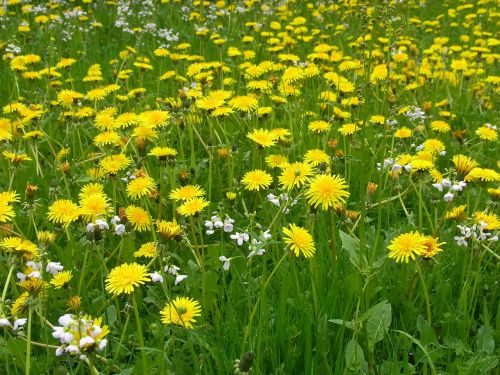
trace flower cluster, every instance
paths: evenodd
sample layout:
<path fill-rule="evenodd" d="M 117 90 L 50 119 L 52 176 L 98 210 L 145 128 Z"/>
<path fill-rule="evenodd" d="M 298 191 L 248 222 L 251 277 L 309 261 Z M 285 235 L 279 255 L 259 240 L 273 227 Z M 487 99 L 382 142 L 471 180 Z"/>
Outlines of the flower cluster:
<path fill-rule="evenodd" d="M 101 352 L 107 345 L 107 339 L 105 338 L 109 332 L 109 328 L 105 325 L 102 325 L 102 318 L 95 319 L 87 315 L 80 315 L 66 314 L 58 318 L 59 326 L 54 326 L 52 336 L 60 341 L 61 345 L 56 350 L 56 355 L 60 356 L 64 354 L 85 356 L 95 351 Z"/>

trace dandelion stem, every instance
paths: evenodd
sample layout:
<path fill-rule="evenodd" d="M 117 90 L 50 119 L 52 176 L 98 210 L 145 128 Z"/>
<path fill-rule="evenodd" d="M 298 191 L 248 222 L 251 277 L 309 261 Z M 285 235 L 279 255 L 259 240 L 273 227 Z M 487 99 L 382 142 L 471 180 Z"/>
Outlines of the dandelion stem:
<path fill-rule="evenodd" d="M 286 249 L 284 254 L 278 262 L 265 282 L 257 300 L 251 312 L 250 316 L 249 321 L 246 327 L 244 337 L 242 344 L 242 349 L 241 356 L 245 351 L 245 345 L 248 338 L 250 334 L 252 323 L 261 299 L 261 295 L 266 292 L 265 291 L 271 280 L 277 271 L 285 260 L 288 254 Z"/>
<path fill-rule="evenodd" d="M 4 285 L 1 300 L 2 309 L 6 298 L 6 295 L 10 281 L 14 268 L 14 264 L 12 264 L 9 269 L 9 270 L 6 281 Z"/>
<path fill-rule="evenodd" d="M 141 320 L 139 313 L 135 294 L 133 294 L 132 299 L 134 312 L 136 323 L 137 329 L 137 333 L 140 347 L 142 362 L 142 367 L 143 371 L 142 371 L 144 375 L 148 374 L 147 367 L 147 362 L 145 352 L 145 347 L 143 334 Z"/>
<path fill-rule="evenodd" d="M 28 312 L 27 332 L 26 347 L 26 361 L 25 374 L 28 375 L 30 374 L 30 370 L 31 352 L 31 333 L 32 313 L 32 308 L 30 305 Z"/>
<path fill-rule="evenodd" d="M 426 306 L 427 321 L 429 325 L 432 325 L 432 319 L 430 301 L 428 292 L 424 278 L 419 264 L 418 261 L 415 261 L 417 269 L 422 285 L 423 291 L 424 291 L 424 295 Z"/>

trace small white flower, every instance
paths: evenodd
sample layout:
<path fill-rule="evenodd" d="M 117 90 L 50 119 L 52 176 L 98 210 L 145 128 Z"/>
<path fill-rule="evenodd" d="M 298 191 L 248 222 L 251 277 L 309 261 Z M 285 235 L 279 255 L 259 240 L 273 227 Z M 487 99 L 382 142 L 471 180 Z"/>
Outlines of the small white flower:
<path fill-rule="evenodd" d="M 62 347 L 57 347 L 56 351 L 55 352 L 56 356 L 61 356 L 64 352 L 64 348 Z"/>
<path fill-rule="evenodd" d="M 99 228 L 101 230 L 107 230 L 109 229 L 109 225 L 108 224 L 105 220 L 99 219 L 97 221 L 96 219 L 96 224 Z"/>
<path fill-rule="evenodd" d="M 27 276 L 25 276 L 27 275 L 21 272 L 17 272 L 16 275 L 16 276 L 19 280 L 21 282 L 25 281 Z"/>
<path fill-rule="evenodd" d="M 267 240 L 271 238 L 273 236 L 269 233 L 270 231 L 271 230 L 266 230 L 263 234 L 262 236 L 264 240 Z"/>
<path fill-rule="evenodd" d="M 179 274 L 178 276 L 177 274 L 175 281 L 175 285 L 177 285 L 189 276 L 185 275 L 183 275 Z"/>
<path fill-rule="evenodd" d="M 169 265 L 171 266 L 166 266 L 164 269 L 164 271 L 171 274 L 172 275 L 176 275 L 180 269 L 180 268 L 175 265 Z"/>
<path fill-rule="evenodd" d="M 247 258 L 251 258 L 256 255 L 261 256 L 265 253 L 265 249 L 255 249 L 251 251 L 247 257 Z"/>
<path fill-rule="evenodd" d="M 16 331 L 20 328 L 26 324 L 27 320 L 27 318 L 22 318 L 14 321 L 14 323 L 13 330 Z"/>
<path fill-rule="evenodd" d="M 231 235 L 230 236 L 231 239 L 236 240 L 238 246 L 242 246 L 245 241 L 246 243 L 249 239 L 249 236 L 247 232 L 243 232 L 243 233 L 236 232 L 235 234 Z"/>
<path fill-rule="evenodd" d="M 457 245 L 462 246 L 467 246 L 468 244 L 465 238 L 464 237 L 456 236 L 454 238 L 455 242 L 456 240 Z"/>
<path fill-rule="evenodd" d="M 214 227 L 218 229 L 222 228 L 224 225 L 224 224 L 221 219 L 217 217 L 214 221 Z"/>
<path fill-rule="evenodd" d="M 406 172 L 410 172 L 412 168 L 412 165 L 410 164 L 406 164 L 404 167 L 404 168 Z"/>
<path fill-rule="evenodd" d="M 443 192 L 443 187 L 441 183 L 436 183 L 432 184 L 433 187 L 437 189 L 441 192 Z"/>
<path fill-rule="evenodd" d="M 82 348 L 85 348 L 94 344 L 95 342 L 95 341 L 92 337 L 88 336 L 84 336 L 86 337 L 81 338 L 79 342 L 79 346 Z"/>
<path fill-rule="evenodd" d="M 219 259 L 222 263 L 223 261 L 223 268 L 225 271 L 229 270 L 230 266 L 230 259 L 224 256 L 220 256 Z"/>
<path fill-rule="evenodd" d="M 72 323 L 74 322 L 73 317 L 71 314 L 66 314 L 60 317 L 59 316 L 58 322 L 61 326 L 66 327 Z"/>
<path fill-rule="evenodd" d="M 77 346 L 73 345 L 69 345 L 66 349 L 66 352 L 70 354 L 75 354 L 79 353 L 79 348 Z"/>
<path fill-rule="evenodd" d="M 441 184 L 443 187 L 450 188 L 451 186 L 452 185 L 450 180 L 446 178 L 444 178 L 441 180 Z"/>
<path fill-rule="evenodd" d="M 444 195 L 444 200 L 445 202 L 449 202 L 453 200 L 454 196 L 455 195 L 450 192 L 449 192 Z"/>
<path fill-rule="evenodd" d="M 402 168 L 403 167 L 399 164 L 394 164 L 391 169 L 391 172 L 396 172 L 401 170 Z"/>
<path fill-rule="evenodd" d="M 0 318 L 0 327 L 11 326 L 11 324 L 9 320 L 7 318 L 3 317 L 4 318 Z"/>
<path fill-rule="evenodd" d="M 110 220 L 113 225 L 115 225 L 121 221 L 120 217 L 119 216 L 115 216 Z"/>
<path fill-rule="evenodd" d="M 30 273 L 27 276 L 31 278 L 34 278 L 41 279 L 42 277 L 39 271 L 34 271 Z"/>
<path fill-rule="evenodd" d="M 90 335 L 94 338 L 98 336 L 102 333 L 102 328 L 99 326 L 93 325 L 91 330 Z"/>
<path fill-rule="evenodd" d="M 86 227 L 87 232 L 92 233 L 94 232 L 95 228 L 95 224 L 93 223 L 88 223 Z"/>
<path fill-rule="evenodd" d="M 34 270 L 39 270 L 43 267 L 42 266 L 41 262 L 28 261 L 27 263 L 26 261 L 26 266 L 30 267 Z"/>
<path fill-rule="evenodd" d="M 206 233 L 207 235 L 211 235 L 214 234 L 215 231 L 211 229 L 207 230 Z"/>
<path fill-rule="evenodd" d="M 107 343 L 107 339 L 102 339 L 99 343 L 97 349 L 99 351 L 101 351 L 106 347 Z"/>
<path fill-rule="evenodd" d="M 161 283 L 163 282 L 163 278 L 161 274 L 159 274 L 156 270 L 155 272 L 150 274 L 150 275 L 152 282 L 157 282 Z"/>
<path fill-rule="evenodd" d="M 114 229 L 115 233 L 115 234 L 120 236 L 124 234 L 125 232 L 125 225 L 121 224 L 117 224 L 119 225 L 116 225 Z"/>
<path fill-rule="evenodd" d="M 52 275 L 56 275 L 56 274 L 64 269 L 60 262 L 49 262 L 46 267 L 46 272 L 48 272 L 52 274 Z"/>
<path fill-rule="evenodd" d="M 233 231 L 233 228 L 234 220 L 228 217 L 224 220 L 224 224 L 223 228 L 224 232 L 229 233 Z"/>
<path fill-rule="evenodd" d="M 72 342 L 74 338 L 73 334 L 69 332 L 63 332 L 59 338 L 61 343 L 63 344 Z"/>

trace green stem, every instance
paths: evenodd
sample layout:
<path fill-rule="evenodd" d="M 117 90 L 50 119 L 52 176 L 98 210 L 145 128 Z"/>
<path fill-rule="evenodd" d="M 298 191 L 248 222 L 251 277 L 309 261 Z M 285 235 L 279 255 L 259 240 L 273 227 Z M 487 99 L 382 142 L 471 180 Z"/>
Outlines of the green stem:
<path fill-rule="evenodd" d="M 1 306 L 3 309 L 4 302 L 5 304 L 6 295 L 10 281 L 14 269 L 14 265 L 13 263 L 10 267 L 5 284 L 4 285 L 4 286 L 1 299 Z"/>
<path fill-rule="evenodd" d="M 128 312 L 127 315 L 124 326 L 123 327 L 119 342 L 115 355 L 113 359 L 113 363 L 116 363 L 119 357 L 120 350 L 122 346 L 124 340 L 128 325 L 130 317 L 130 315 Z"/>
<path fill-rule="evenodd" d="M 28 375 L 30 374 L 30 370 L 31 352 L 31 333 L 32 313 L 32 309 L 30 305 L 28 315 L 28 321 L 26 347 L 26 361 L 25 374 Z"/>
<path fill-rule="evenodd" d="M 132 299 L 135 318 L 136 322 L 138 339 L 140 347 L 142 360 L 142 367 L 143 371 L 141 372 L 145 375 L 148 374 L 146 356 L 144 347 L 145 347 L 143 334 L 141 320 L 139 313 L 135 294 L 133 294 Z"/>
<path fill-rule="evenodd" d="M 429 325 L 432 325 L 432 319 L 430 301 L 428 292 L 424 278 L 419 264 L 418 261 L 415 261 L 417 268 L 418 273 L 421 281 L 424 293 L 424 296 L 426 305 L 427 321 Z"/>
<path fill-rule="evenodd" d="M 286 249 L 284 254 L 278 262 L 268 277 L 261 290 L 261 292 L 251 312 L 248 324 L 247 324 L 242 345 L 242 351 L 241 355 L 243 355 L 245 349 L 245 345 L 248 338 L 250 334 L 252 323 L 255 315 L 257 311 L 257 308 L 260 302 L 262 293 L 265 293 L 266 288 L 277 271 L 286 258 L 288 253 Z"/>

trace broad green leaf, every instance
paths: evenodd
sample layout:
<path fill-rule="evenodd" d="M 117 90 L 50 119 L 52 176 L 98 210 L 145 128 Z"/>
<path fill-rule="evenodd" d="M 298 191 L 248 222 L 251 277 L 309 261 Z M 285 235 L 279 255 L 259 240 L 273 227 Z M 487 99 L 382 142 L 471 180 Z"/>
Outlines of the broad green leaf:
<path fill-rule="evenodd" d="M 110 305 L 106 310 L 107 320 L 107 324 L 109 327 L 113 327 L 117 319 L 117 313 L 116 308 L 114 305 Z"/>
<path fill-rule="evenodd" d="M 373 351 L 375 344 L 383 339 L 389 328 L 392 320 L 392 309 L 390 303 L 385 300 L 370 308 L 367 312 L 369 315 L 366 325 L 367 334 L 368 342 L 369 349 Z"/>
<path fill-rule="evenodd" d="M 367 363 L 365 359 L 363 350 L 354 338 L 352 338 L 347 345 L 345 355 L 346 365 L 346 369 L 356 373 L 368 373 L 368 367 Z"/>
<path fill-rule="evenodd" d="M 436 336 L 432 328 L 424 318 L 420 315 L 419 316 L 417 320 L 417 329 L 420 335 L 420 341 L 423 345 L 427 345 L 432 344 L 438 346 L 439 344 Z"/>
<path fill-rule="evenodd" d="M 352 330 L 354 330 L 355 326 L 354 322 L 350 321 L 347 321 L 339 319 L 329 319 L 328 321 L 333 323 L 336 324 L 343 326 Z"/>
<path fill-rule="evenodd" d="M 361 259 L 359 251 L 359 240 L 354 238 L 350 236 L 346 233 L 340 230 L 339 231 L 340 237 L 342 244 L 344 250 L 347 251 L 351 264 L 359 271 L 361 271 L 363 264 L 366 264 L 366 262 L 361 263 Z"/>
<path fill-rule="evenodd" d="M 476 346 L 478 351 L 483 351 L 489 354 L 492 354 L 494 350 L 495 346 L 495 344 L 492 330 L 491 329 L 488 325 L 483 325 L 479 330 L 478 332 Z"/>

